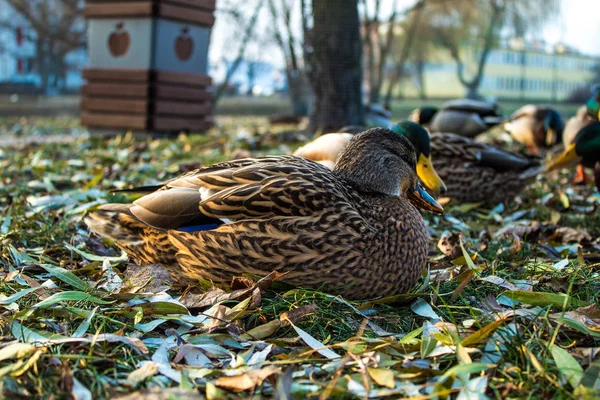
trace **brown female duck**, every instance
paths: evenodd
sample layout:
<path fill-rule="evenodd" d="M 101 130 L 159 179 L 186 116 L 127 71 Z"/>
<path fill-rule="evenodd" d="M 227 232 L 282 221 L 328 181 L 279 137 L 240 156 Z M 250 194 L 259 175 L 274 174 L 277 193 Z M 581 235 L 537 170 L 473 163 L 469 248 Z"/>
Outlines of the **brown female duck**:
<path fill-rule="evenodd" d="M 351 298 L 367 298 L 404 293 L 415 283 L 425 266 L 428 249 L 427 231 L 423 219 L 413 204 L 440 213 L 442 208 L 417 184 L 415 150 L 407 139 L 386 129 L 376 128 L 354 136 L 339 158 L 333 170 L 302 157 L 284 156 L 232 161 L 197 170 L 167 182 L 131 204 L 108 204 L 88 216 L 86 222 L 91 229 L 111 239 L 134 258 L 145 263 L 161 262 L 189 283 L 201 278 L 223 283 L 242 273 L 265 275 L 272 271 L 287 272 L 284 280 L 294 285 L 325 290 Z"/>

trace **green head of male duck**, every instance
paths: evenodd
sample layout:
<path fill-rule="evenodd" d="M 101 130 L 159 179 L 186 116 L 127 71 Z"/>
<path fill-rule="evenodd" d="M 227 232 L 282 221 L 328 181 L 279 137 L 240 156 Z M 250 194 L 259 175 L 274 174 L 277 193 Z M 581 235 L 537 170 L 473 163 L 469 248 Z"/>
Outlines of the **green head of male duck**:
<path fill-rule="evenodd" d="M 376 193 L 393 196 L 401 196 L 406 198 L 417 207 L 437 213 L 443 213 L 443 207 L 421 187 L 416 172 L 417 159 L 414 147 L 408 139 L 385 128 L 373 128 L 354 136 L 339 156 L 333 171 L 338 174 L 360 191 L 368 193 Z"/>
<path fill-rule="evenodd" d="M 594 95 L 590 98 L 586 104 L 588 115 L 595 119 L 600 120 L 600 88 L 598 89 L 597 89 Z"/>
<path fill-rule="evenodd" d="M 549 162 L 546 166 L 547 171 L 571 165 L 577 162 L 589 167 L 593 167 L 596 162 L 600 161 L 600 122 L 596 122 L 583 127 L 575 137 L 572 144 L 566 148 L 564 152 Z"/>
<path fill-rule="evenodd" d="M 421 126 L 413 122 L 407 121 L 403 121 L 393 125 L 390 129 L 395 132 L 409 139 L 415 148 L 417 155 L 417 174 L 426 187 L 437 193 L 443 194 L 447 191 L 446 186 L 437 173 L 433 165 L 431 157 L 431 150 L 429 133 Z"/>
<path fill-rule="evenodd" d="M 560 115 L 556 110 L 550 109 L 544 119 L 544 129 L 546 133 L 546 146 L 552 146 L 562 139 L 562 134 L 565 126 L 563 118 Z"/>

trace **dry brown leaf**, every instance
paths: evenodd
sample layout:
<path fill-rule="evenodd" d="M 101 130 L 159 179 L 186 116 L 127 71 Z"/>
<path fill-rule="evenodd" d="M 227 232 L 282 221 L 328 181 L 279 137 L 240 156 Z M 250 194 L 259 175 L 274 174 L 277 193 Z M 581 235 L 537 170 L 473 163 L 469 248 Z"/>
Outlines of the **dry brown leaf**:
<path fill-rule="evenodd" d="M 136 392 L 123 396 L 114 398 L 114 400 L 169 400 L 173 399 L 184 400 L 198 400 L 205 399 L 205 397 L 196 391 L 179 388 L 156 388 Z"/>
<path fill-rule="evenodd" d="M 127 383 L 131 386 L 136 386 L 140 382 L 144 380 L 149 377 L 156 375 L 158 372 L 158 367 L 156 363 L 152 362 L 145 362 L 142 366 L 135 370 L 130 373 L 127 378 Z"/>
<path fill-rule="evenodd" d="M 595 304 L 591 304 L 591 305 L 583 307 L 578 308 L 574 311 L 581 314 L 582 314 L 592 319 L 600 319 L 600 308 Z"/>
<path fill-rule="evenodd" d="M 252 389 L 257 386 L 260 386 L 265 379 L 279 372 L 279 368 L 272 366 L 264 367 L 266 368 L 250 370 L 243 374 L 235 376 L 223 376 L 217 379 L 215 385 L 232 391 L 239 392 Z"/>
<path fill-rule="evenodd" d="M 265 290 L 271 287 L 273 281 L 279 279 L 285 275 L 276 271 L 274 271 L 269 274 L 255 283 L 250 287 L 236 290 L 230 293 L 227 293 L 221 289 L 215 288 L 207 292 L 199 294 L 198 293 L 188 292 L 181 297 L 180 302 L 185 306 L 189 308 L 199 308 L 208 307 L 227 300 L 242 300 L 252 295 L 255 289 Z M 244 280 L 238 279 L 233 281 L 241 282 Z"/>
<path fill-rule="evenodd" d="M 159 264 L 138 265 L 129 263 L 124 273 L 126 280 L 125 285 L 121 292 L 130 293 L 142 292 L 147 293 L 158 293 L 170 289 L 173 283 L 169 272 L 163 265 Z"/>
<path fill-rule="evenodd" d="M 273 320 L 265 324 L 260 325 L 252 329 L 241 335 L 241 338 L 245 340 L 261 340 L 265 339 L 273 334 L 276 330 L 284 324 L 279 320 Z"/>
<path fill-rule="evenodd" d="M 587 231 L 580 229 L 576 229 L 569 227 L 558 227 L 555 231 L 553 235 L 548 239 L 551 240 L 559 241 L 563 243 L 569 243 L 573 242 L 582 243 L 587 243 L 592 242 L 593 238 Z"/>
<path fill-rule="evenodd" d="M 317 308 L 316 302 L 311 304 L 299 307 L 291 311 L 285 312 L 280 315 L 280 321 L 288 325 L 290 320 L 294 324 L 303 318 L 307 315 L 315 312 Z"/>

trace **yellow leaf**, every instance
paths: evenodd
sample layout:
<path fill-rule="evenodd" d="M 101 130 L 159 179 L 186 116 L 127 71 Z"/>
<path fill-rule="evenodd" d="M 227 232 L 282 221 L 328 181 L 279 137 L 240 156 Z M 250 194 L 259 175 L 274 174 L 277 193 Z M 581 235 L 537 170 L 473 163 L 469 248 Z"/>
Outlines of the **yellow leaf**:
<path fill-rule="evenodd" d="M 474 345 L 478 344 L 488 337 L 491 333 L 497 329 L 506 319 L 500 319 L 487 325 L 475 332 L 468 336 L 461 342 L 462 346 L 468 347 Z"/>
<path fill-rule="evenodd" d="M 272 321 L 254 328 L 241 335 L 241 338 L 245 340 L 262 340 L 269 337 L 279 329 L 283 323 L 279 320 L 272 320 Z"/>
<path fill-rule="evenodd" d="M 235 376 L 222 376 L 216 380 L 215 385 L 230 390 L 237 392 L 248 390 L 261 385 L 265 379 L 274 374 L 279 372 L 278 368 L 272 366 L 268 366 L 259 370 L 250 370 L 243 374 Z"/>
<path fill-rule="evenodd" d="M 388 369 L 377 368 L 367 367 L 367 370 L 370 376 L 375 383 L 381 386 L 387 387 L 391 389 L 395 388 L 394 376 L 393 371 Z"/>

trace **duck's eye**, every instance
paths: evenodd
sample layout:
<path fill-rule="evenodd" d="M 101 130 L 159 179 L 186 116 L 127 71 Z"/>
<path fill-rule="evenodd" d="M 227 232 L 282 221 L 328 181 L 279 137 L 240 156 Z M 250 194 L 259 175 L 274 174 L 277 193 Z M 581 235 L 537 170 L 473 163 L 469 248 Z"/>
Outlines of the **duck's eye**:
<path fill-rule="evenodd" d="M 408 165 L 412 165 L 411 161 L 409 157 L 406 155 L 404 154 L 400 156 L 402 160 L 408 164 Z"/>

